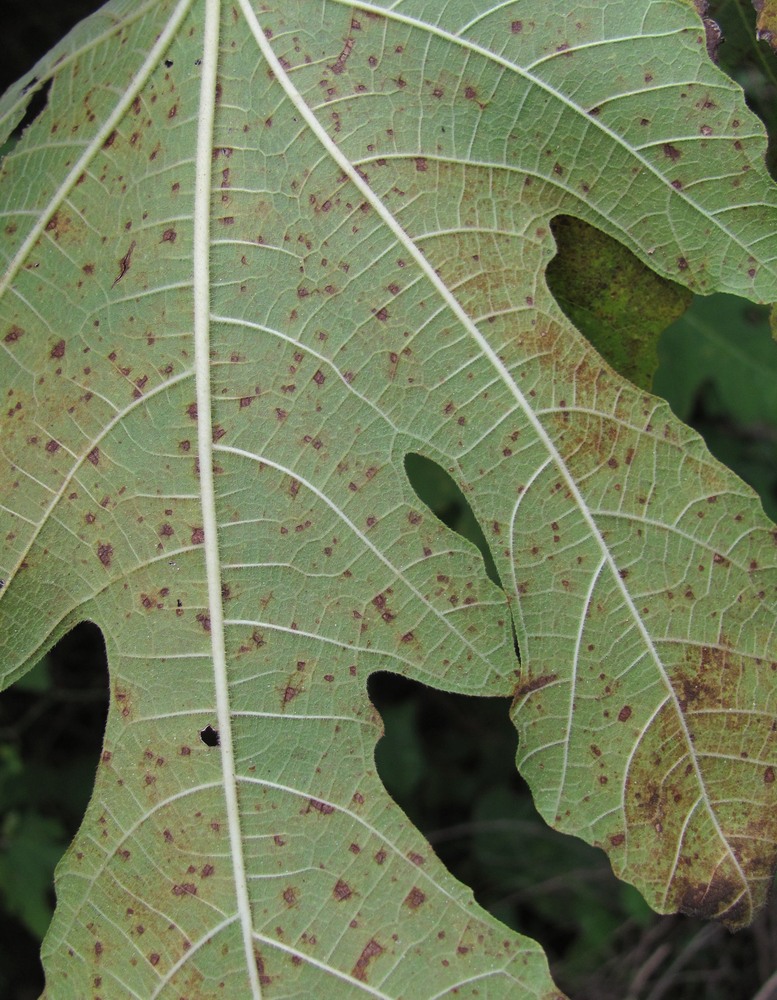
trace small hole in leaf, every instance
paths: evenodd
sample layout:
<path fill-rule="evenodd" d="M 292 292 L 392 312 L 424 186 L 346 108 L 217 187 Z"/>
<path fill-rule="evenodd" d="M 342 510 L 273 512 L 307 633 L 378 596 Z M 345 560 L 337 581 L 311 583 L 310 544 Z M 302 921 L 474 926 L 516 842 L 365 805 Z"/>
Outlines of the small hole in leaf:
<path fill-rule="evenodd" d="M 214 729 L 212 726 L 208 725 L 199 734 L 202 741 L 207 747 L 215 747 L 220 746 L 220 738 L 218 730 Z"/>
<path fill-rule="evenodd" d="M 411 486 L 419 499 L 443 523 L 478 548 L 483 558 L 487 575 L 498 586 L 502 586 L 492 555 L 484 534 L 469 504 L 461 490 L 449 473 L 434 461 L 417 453 L 408 453 L 405 457 L 405 471 Z"/>

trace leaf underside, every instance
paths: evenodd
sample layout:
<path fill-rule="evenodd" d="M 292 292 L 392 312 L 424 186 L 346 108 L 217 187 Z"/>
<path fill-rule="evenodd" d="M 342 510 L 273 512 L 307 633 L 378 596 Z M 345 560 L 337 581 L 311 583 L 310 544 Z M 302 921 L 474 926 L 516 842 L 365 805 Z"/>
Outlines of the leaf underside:
<path fill-rule="evenodd" d="M 78 28 L 32 71 L 49 102 L 2 164 L 3 275 L 0 279 L 2 601 L 3 677 L 10 684 L 77 620 L 93 619 L 106 636 L 112 704 L 92 803 L 57 876 L 57 912 L 43 948 L 49 998 L 84 997 L 101 983 L 106 996 L 194 996 L 557 997 L 541 948 L 483 913 L 385 793 L 373 766 L 381 724 L 365 693 L 369 673 L 388 669 L 453 692 L 513 696 L 521 768 L 547 821 L 605 848 L 618 875 L 638 886 L 652 905 L 747 923 L 770 884 L 775 852 L 775 559 L 777 539 L 754 497 L 661 402 L 616 376 L 563 315 L 545 286 L 555 215 L 575 215 L 614 236 L 661 274 L 705 293 L 717 288 L 765 302 L 777 298 L 777 191 L 764 173 L 764 131 L 744 107 L 739 90 L 708 60 L 700 18 L 676 0 L 619 0 L 571 14 L 561 2 L 282 3 L 113 2 Z M 435 460 L 461 485 L 488 539 L 505 592 L 488 582 L 476 550 L 442 526 L 416 498 L 404 470 L 409 452 Z M 13 87 L 0 102 L 5 136 L 21 121 L 31 94 Z"/>

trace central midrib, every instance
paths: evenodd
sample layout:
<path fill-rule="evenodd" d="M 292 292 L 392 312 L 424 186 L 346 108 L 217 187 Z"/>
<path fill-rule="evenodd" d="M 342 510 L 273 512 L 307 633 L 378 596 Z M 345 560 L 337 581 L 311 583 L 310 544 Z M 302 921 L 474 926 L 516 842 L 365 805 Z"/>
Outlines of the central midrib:
<path fill-rule="evenodd" d="M 241 927 L 246 969 L 253 1000 L 261 1000 L 262 993 L 253 947 L 253 924 L 247 880 L 239 809 L 228 677 L 222 593 L 221 564 L 218 542 L 213 461 L 210 340 L 210 237 L 212 165 L 219 46 L 220 0 L 206 0 L 196 157 L 193 232 L 193 298 L 199 482 L 203 520 L 203 548 L 206 572 L 212 660 L 226 812 L 237 909 Z"/>

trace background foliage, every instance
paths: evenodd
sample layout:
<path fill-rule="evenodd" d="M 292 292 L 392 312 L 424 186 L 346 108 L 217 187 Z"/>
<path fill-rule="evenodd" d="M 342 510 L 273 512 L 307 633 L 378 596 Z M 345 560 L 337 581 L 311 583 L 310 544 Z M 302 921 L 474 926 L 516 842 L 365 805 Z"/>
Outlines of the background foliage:
<path fill-rule="evenodd" d="M 604 855 L 579 841 L 556 834 L 541 821 L 512 765 L 516 738 L 505 701 L 454 697 L 384 673 L 372 677 L 370 693 L 384 720 L 387 734 L 378 747 L 378 767 L 386 786 L 456 876 L 472 886 L 480 903 L 509 925 L 538 939 L 548 953 L 555 980 L 574 998 L 658 1000 L 663 997 L 766 1000 L 777 995 L 777 907 L 773 903 L 748 930 L 731 937 L 723 928 L 679 917 L 657 918 L 632 888 L 615 880 Z M 105 719 L 107 682 L 101 637 L 86 625 L 64 639 L 39 667 L 0 699 L 0 996 L 21 999 L 37 996 L 43 984 L 36 952 L 52 912 L 52 869 L 80 822 L 90 791 Z M 653 389 L 667 398 L 677 414 L 703 433 L 712 451 L 759 491 L 766 513 L 777 518 L 777 351 L 769 336 L 768 311 L 728 296 L 697 300 L 661 337 Z M 637 328 L 642 311 L 627 258 L 617 250 L 611 263 L 593 234 L 576 232 L 569 246 L 588 241 L 583 284 L 591 285 L 594 262 L 598 294 L 581 302 L 575 292 L 576 263 L 565 250 L 555 294 L 567 312 L 617 368 L 639 383 L 651 383 L 655 331 L 638 332 L 647 345 L 636 368 L 629 357 L 613 356 L 598 338 L 611 329 Z M 772 134 L 768 162 L 774 175 L 777 164 L 777 61 L 766 44 L 755 42 L 755 13 L 748 0 L 726 0 L 710 6 L 727 39 L 720 47 L 720 63 L 745 87 L 751 108 L 762 116 Z M 6 0 L 0 91 L 14 81 L 74 23 L 99 5 L 87 0 L 32 5 Z M 419 495 L 451 526 L 478 542 L 475 520 L 453 483 L 419 460 L 408 468 Z M 686 307 L 685 294 L 672 291 L 661 327 Z M 563 249 L 565 220 L 559 220 L 555 232 Z M 618 293 L 618 280 L 632 295 Z"/>

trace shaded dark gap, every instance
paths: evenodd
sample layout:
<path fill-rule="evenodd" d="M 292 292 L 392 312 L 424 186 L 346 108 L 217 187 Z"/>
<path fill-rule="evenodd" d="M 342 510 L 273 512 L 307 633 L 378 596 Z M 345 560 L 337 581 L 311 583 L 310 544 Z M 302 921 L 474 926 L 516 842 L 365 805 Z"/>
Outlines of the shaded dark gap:
<path fill-rule="evenodd" d="M 450 474 L 436 462 L 422 455 L 410 452 L 405 457 L 405 471 L 411 486 L 419 500 L 445 525 L 478 548 L 484 560 L 485 571 L 491 581 L 503 589 L 489 545 L 468 501 Z"/>
<path fill-rule="evenodd" d="M 28 76 L 31 67 L 80 21 L 103 6 L 102 0 L 38 0 L 34 3 L 24 0 L 2 0 L 3 25 L 0 34 L 0 93 L 4 91 L 16 81 Z"/>
<path fill-rule="evenodd" d="M 528 788 L 515 770 L 516 733 L 508 717 L 510 700 L 449 694 L 382 671 L 368 678 L 368 695 L 382 717 L 386 733 L 376 747 L 376 768 L 389 794 L 431 844 L 437 856 L 455 878 L 471 887 L 478 903 L 507 926 L 538 941 L 546 951 L 554 980 L 574 1000 L 670 1000 L 730 1000 L 734 997 L 752 997 L 774 967 L 774 943 L 777 937 L 777 904 L 760 914 L 754 926 L 733 936 L 707 922 L 682 916 L 661 917 L 651 911 L 634 887 L 616 880 L 604 852 L 550 829 L 536 812 Z"/>
<path fill-rule="evenodd" d="M 702 435 L 709 450 L 716 458 L 731 469 L 758 493 L 765 513 L 772 520 L 777 522 L 777 425 L 765 419 L 755 423 L 744 422 L 726 404 L 717 385 L 711 381 L 702 382 L 693 402 L 693 408 L 685 421 Z"/>
<path fill-rule="evenodd" d="M 686 314 L 664 332 L 659 347 L 660 364 L 655 377 L 653 391 L 667 400 L 676 415 L 700 433 L 712 454 L 736 473 L 759 494 L 765 513 L 773 520 L 777 520 L 777 398 L 773 389 L 777 378 L 777 346 L 771 335 L 768 308 L 731 295 L 718 294 L 705 298 L 697 297 Z"/>
<path fill-rule="evenodd" d="M 61 639 L 35 668 L 0 696 L 0 958 L 0 997 L 39 997 L 44 984 L 38 949 L 54 909 L 53 870 L 79 828 L 91 794 L 105 730 L 109 696 L 107 662 L 102 634 L 95 626 L 85 622 Z"/>
<path fill-rule="evenodd" d="M 455 878 L 471 887 L 478 903 L 507 926 L 542 943 L 560 987 L 571 989 L 580 974 L 597 969 L 622 926 L 625 912 L 632 915 L 631 933 L 642 932 L 645 923 L 655 919 L 635 890 L 616 879 L 603 852 L 549 828 L 536 811 L 528 787 L 514 767 L 518 736 L 509 718 L 510 698 L 481 698 L 447 693 L 390 673 L 380 672 L 370 676 L 367 693 L 382 717 L 385 733 L 376 748 L 376 766 L 387 792 L 430 843 L 438 857 Z"/>
<path fill-rule="evenodd" d="M 15 143 L 20 139 L 23 133 L 44 111 L 48 104 L 48 99 L 53 80 L 49 78 L 41 87 L 32 94 L 24 114 L 21 120 L 10 134 L 8 142 Z M 21 92 L 25 95 L 37 82 L 37 78 L 33 78 Z"/>

